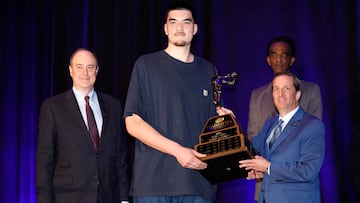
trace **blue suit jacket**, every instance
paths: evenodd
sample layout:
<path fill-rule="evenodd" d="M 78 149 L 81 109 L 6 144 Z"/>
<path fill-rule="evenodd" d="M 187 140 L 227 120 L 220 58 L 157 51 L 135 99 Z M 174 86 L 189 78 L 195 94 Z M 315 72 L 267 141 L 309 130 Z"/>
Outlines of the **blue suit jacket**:
<path fill-rule="evenodd" d="M 325 148 L 325 131 L 323 123 L 317 118 L 306 112 L 300 107 L 285 127 L 280 135 L 275 142 L 269 151 L 266 140 L 270 133 L 272 125 L 277 121 L 278 116 L 274 116 L 265 123 L 261 131 L 252 141 L 253 146 L 256 151 L 267 160 L 271 162 L 270 171 L 270 175 L 265 173 L 259 198 L 259 202 L 263 202 L 264 198 L 267 203 L 273 203 L 304 202 L 308 203 L 313 202 L 321 202 L 320 193 L 320 186 L 319 173 L 324 160 Z"/>

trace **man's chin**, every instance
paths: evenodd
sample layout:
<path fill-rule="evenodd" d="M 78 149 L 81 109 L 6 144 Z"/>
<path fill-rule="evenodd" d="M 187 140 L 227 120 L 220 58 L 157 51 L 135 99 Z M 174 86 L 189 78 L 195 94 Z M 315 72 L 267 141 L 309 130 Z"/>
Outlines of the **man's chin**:
<path fill-rule="evenodd" d="M 177 42 L 173 44 L 176 46 L 182 47 L 186 45 L 186 43 L 184 42 Z"/>

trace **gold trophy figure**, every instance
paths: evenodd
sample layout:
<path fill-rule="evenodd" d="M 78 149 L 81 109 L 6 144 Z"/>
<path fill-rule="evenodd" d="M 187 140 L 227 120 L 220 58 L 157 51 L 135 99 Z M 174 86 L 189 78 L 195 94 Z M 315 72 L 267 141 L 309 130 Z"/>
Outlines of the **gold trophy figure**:
<path fill-rule="evenodd" d="M 212 80 L 213 89 L 214 97 L 214 103 L 217 107 L 221 107 L 222 106 L 221 101 L 221 93 L 222 85 L 224 84 L 230 86 L 234 85 L 236 81 L 237 77 L 237 73 L 235 72 L 228 74 L 224 76 L 219 76 L 217 70 L 215 70 L 215 75 L 213 79 Z"/>
<path fill-rule="evenodd" d="M 250 142 L 244 134 L 242 129 L 232 114 L 227 114 L 220 116 L 216 116 L 209 118 L 200 135 L 199 136 L 199 144 L 195 145 L 195 150 L 208 156 L 202 158 L 200 159 L 208 164 L 207 168 L 199 171 L 210 183 L 215 184 L 239 178 L 247 177 L 247 170 L 239 168 L 239 161 L 245 159 L 253 158 L 254 153 Z M 233 72 L 224 76 L 219 76 L 216 69 L 214 78 L 212 80 L 214 99 L 214 104 L 218 107 L 222 106 L 221 94 L 223 85 L 231 86 L 235 84 L 237 77 L 237 73 Z"/>

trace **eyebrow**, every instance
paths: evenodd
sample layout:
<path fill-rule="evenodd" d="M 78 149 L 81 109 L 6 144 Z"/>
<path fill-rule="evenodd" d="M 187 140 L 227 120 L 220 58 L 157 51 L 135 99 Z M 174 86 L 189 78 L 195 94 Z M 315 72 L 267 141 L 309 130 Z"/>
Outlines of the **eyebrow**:
<path fill-rule="evenodd" d="M 282 53 L 290 53 L 290 51 L 279 51 Z M 270 50 L 270 53 L 277 53 L 277 51 Z"/>
<path fill-rule="evenodd" d="M 188 21 L 192 22 L 194 21 L 190 18 L 186 18 L 181 21 Z M 169 18 L 168 22 L 169 21 L 177 21 L 178 19 L 173 18 Z"/>
<path fill-rule="evenodd" d="M 75 66 L 97 66 L 94 64 L 86 64 L 79 63 L 75 64 Z"/>

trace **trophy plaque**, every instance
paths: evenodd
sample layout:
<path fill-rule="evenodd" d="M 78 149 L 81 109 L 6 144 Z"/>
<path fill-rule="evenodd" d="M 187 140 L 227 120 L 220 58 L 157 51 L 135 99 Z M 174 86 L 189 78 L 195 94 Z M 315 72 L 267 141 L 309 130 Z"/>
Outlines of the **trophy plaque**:
<path fill-rule="evenodd" d="M 253 158 L 255 154 L 251 146 L 251 143 L 244 134 L 244 132 L 232 114 L 227 114 L 220 116 L 216 116 L 209 118 L 202 131 L 199 137 L 199 144 L 195 145 L 195 150 L 200 153 L 208 155 L 200 159 L 208 164 L 207 168 L 199 171 L 211 184 L 215 184 L 239 178 L 247 177 L 247 172 L 244 168 L 239 168 L 239 161 L 241 160 Z M 222 84 L 228 85 L 232 85 L 235 83 L 237 75 L 236 73 L 229 74 L 225 76 L 219 76 L 216 71 L 212 82 L 214 93 L 214 103 L 217 107 L 221 107 L 221 88 Z"/>

